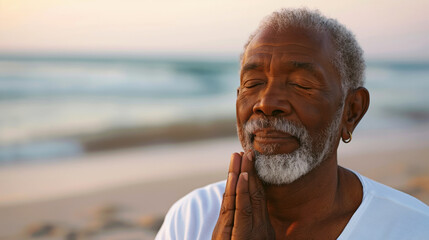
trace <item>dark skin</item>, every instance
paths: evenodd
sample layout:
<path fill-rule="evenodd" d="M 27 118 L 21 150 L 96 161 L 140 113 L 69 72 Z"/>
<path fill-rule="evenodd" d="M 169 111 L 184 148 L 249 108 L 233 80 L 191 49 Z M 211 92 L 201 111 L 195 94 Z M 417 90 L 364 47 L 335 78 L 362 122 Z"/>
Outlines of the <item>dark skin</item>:
<path fill-rule="evenodd" d="M 351 172 L 338 165 L 336 151 L 340 138 L 349 139 L 348 131 L 352 132 L 366 112 L 369 105 L 369 93 L 364 87 L 347 92 L 339 129 L 332 147 L 333 151 L 315 168 L 305 175 L 290 184 L 276 185 L 264 184 L 257 175 L 253 164 L 254 156 L 252 152 L 234 153 L 231 159 L 227 183 L 219 217 L 211 239 L 337 239 L 362 201 L 362 187 L 358 178 Z M 280 32 L 265 29 L 258 33 L 247 48 L 242 62 L 241 79 L 237 100 L 237 121 L 239 127 L 251 119 L 263 117 L 282 117 L 304 126 L 313 139 L 333 121 L 336 112 L 340 107 L 343 96 L 339 74 L 331 63 L 335 51 L 329 35 L 299 28 L 289 28 Z M 255 150 L 264 153 L 264 145 L 275 144 L 279 146 L 275 150 L 274 154 L 291 153 L 300 147 L 300 142 L 290 135 L 270 129 L 266 129 L 254 133 L 252 144 Z"/>

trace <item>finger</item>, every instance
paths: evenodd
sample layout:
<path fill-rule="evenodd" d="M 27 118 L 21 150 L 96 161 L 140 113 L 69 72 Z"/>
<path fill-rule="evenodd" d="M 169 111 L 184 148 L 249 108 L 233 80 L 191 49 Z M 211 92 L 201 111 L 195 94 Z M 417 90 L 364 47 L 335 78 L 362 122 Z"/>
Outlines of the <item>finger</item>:
<path fill-rule="evenodd" d="M 249 176 L 249 191 L 250 193 L 254 193 L 256 191 L 263 190 L 263 186 L 258 176 L 257 175 L 254 165 L 254 156 L 253 152 L 248 152 L 243 155 L 241 163 L 241 172 L 247 172 Z"/>
<path fill-rule="evenodd" d="M 235 203 L 236 197 L 235 191 L 238 178 L 235 173 L 231 172 L 228 175 L 225 192 L 223 198 L 220 211 L 218 220 L 213 233 L 218 236 L 222 236 L 222 238 L 229 239 L 232 233 L 234 222 Z"/>
<path fill-rule="evenodd" d="M 242 172 L 238 179 L 237 187 L 236 206 L 234 218 L 234 227 L 232 231 L 232 237 L 239 239 L 248 239 L 248 233 L 251 233 L 252 227 L 252 212 L 253 214 L 250 198 L 249 192 L 248 177 L 248 173 Z"/>
<path fill-rule="evenodd" d="M 225 226 L 229 226 L 232 228 L 234 216 L 235 206 L 236 187 L 241 163 L 241 155 L 237 153 L 233 153 L 231 157 L 230 166 L 229 171 L 222 203 L 221 207 L 220 218 L 222 218 Z"/>
<path fill-rule="evenodd" d="M 230 196 L 235 196 L 237 179 L 240 171 L 241 161 L 241 155 L 237 153 L 233 153 L 231 157 L 230 165 L 229 167 L 228 178 L 225 189 L 225 194 L 223 195 Z"/>
<path fill-rule="evenodd" d="M 236 193 L 236 186 L 238 178 L 238 174 L 240 170 L 241 160 L 242 154 L 235 153 L 231 155 L 231 159 L 229 169 L 228 176 L 222 201 L 218 220 L 214 229 L 213 234 L 213 239 L 230 239 L 234 222 L 235 203 Z"/>
<path fill-rule="evenodd" d="M 231 158 L 229 168 L 229 172 L 233 172 L 237 174 L 237 177 L 240 171 L 241 165 L 242 155 L 244 154 L 238 153 L 233 153 L 231 156 Z"/>
<path fill-rule="evenodd" d="M 267 210 L 264 189 L 261 181 L 257 175 L 254 165 L 254 154 L 251 152 L 247 152 L 249 153 L 244 154 L 242 161 L 241 168 L 241 172 L 248 172 L 249 190 L 249 194 L 252 207 L 254 214 L 254 224 L 258 224 L 261 221 L 266 218 L 267 214 Z"/>

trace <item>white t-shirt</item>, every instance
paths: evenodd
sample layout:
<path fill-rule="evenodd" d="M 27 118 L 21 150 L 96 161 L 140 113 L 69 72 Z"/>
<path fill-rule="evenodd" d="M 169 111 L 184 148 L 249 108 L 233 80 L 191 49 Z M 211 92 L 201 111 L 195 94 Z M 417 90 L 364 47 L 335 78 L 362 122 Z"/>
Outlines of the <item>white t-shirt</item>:
<path fill-rule="evenodd" d="M 429 240 L 429 207 L 415 198 L 411 196 L 362 176 L 355 172 L 362 184 L 363 188 L 363 198 L 360 205 L 338 238 L 339 240 L 352 239 L 360 240 L 383 239 L 387 239 L 391 240 L 404 239 L 409 240 L 414 239 L 425 240 Z M 220 207 L 225 187 L 225 181 L 221 181 L 193 191 L 175 203 L 170 209 L 166 216 L 163 224 L 156 237 L 157 240 L 183 240 L 210 239 L 219 215 Z"/>

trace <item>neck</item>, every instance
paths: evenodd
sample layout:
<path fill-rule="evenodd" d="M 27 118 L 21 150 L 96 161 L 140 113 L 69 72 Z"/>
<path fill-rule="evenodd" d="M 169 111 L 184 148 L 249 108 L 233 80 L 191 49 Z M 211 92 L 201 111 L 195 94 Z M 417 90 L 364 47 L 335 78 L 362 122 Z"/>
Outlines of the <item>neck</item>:
<path fill-rule="evenodd" d="M 324 160 L 321 164 L 307 174 L 292 183 L 283 185 L 266 185 L 265 190 L 267 201 L 268 210 L 271 218 L 275 221 L 288 224 L 300 221 L 314 221 L 328 217 L 337 206 L 342 206 L 337 203 L 341 200 L 340 188 L 340 179 L 336 153 L 333 153 L 329 158 Z"/>

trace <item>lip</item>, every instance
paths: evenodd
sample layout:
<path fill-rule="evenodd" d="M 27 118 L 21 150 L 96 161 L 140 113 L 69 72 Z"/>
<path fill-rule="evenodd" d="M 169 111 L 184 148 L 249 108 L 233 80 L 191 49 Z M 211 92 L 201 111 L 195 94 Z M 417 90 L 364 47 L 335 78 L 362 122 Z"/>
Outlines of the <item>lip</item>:
<path fill-rule="evenodd" d="M 270 129 L 262 129 L 255 131 L 253 134 L 253 140 L 258 142 L 265 143 L 278 143 L 291 140 L 296 139 L 295 137 L 290 134 L 281 131 Z"/>

